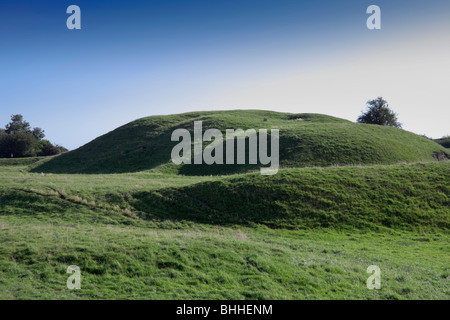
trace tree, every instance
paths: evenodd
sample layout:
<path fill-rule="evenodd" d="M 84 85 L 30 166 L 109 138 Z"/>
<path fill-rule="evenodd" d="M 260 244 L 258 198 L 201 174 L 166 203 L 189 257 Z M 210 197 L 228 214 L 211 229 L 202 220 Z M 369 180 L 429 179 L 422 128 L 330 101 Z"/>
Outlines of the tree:
<path fill-rule="evenodd" d="M 23 116 L 21 114 L 11 115 L 11 121 L 5 127 L 5 132 L 8 134 L 12 134 L 21 132 L 26 133 L 31 133 L 31 129 L 30 124 L 26 121 L 23 120 Z"/>
<path fill-rule="evenodd" d="M 373 124 L 388 126 L 399 128 L 402 126 L 398 121 L 396 113 L 390 109 L 388 103 L 381 96 L 376 99 L 367 101 L 367 110 L 360 115 L 357 120 L 358 123 Z"/>
<path fill-rule="evenodd" d="M 19 132 L 11 134 L 2 134 L 0 137 L 0 157 L 23 157 L 32 156 L 36 155 L 37 144 L 37 140 L 31 135 L 24 132 Z"/>
<path fill-rule="evenodd" d="M 36 139 L 41 140 L 45 137 L 44 130 L 42 130 L 42 129 L 38 127 L 34 127 L 32 131 L 32 134 Z"/>
<path fill-rule="evenodd" d="M 47 140 L 43 140 L 41 141 L 40 142 L 40 151 L 38 152 L 38 156 L 46 156 L 55 155 L 61 153 L 60 150 L 49 141 Z"/>

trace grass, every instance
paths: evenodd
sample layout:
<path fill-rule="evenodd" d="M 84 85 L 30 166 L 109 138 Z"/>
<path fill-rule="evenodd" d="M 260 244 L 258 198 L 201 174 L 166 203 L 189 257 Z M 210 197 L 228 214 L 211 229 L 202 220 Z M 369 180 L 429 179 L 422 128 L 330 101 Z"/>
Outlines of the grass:
<path fill-rule="evenodd" d="M 353 228 L 377 230 L 381 228 L 390 228 L 406 230 L 450 229 L 449 200 L 450 161 L 443 163 L 424 163 L 381 166 L 290 169 L 281 170 L 278 174 L 269 177 L 254 173 L 180 187 L 165 188 L 154 191 L 142 191 L 133 194 L 133 206 L 144 213 L 140 215 L 145 218 L 154 217 L 176 218 L 198 222 L 224 225 L 261 223 L 274 228 L 314 228 L 323 227 L 337 229 Z"/>
<path fill-rule="evenodd" d="M 442 299 L 449 300 L 450 226 L 450 161 L 445 161 L 448 150 L 433 141 L 399 129 L 359 124 L 323 115 L 238 110 L 218 112 L 196 112 L 177 115 L 142 118 L 119 128 L 74 151 L 55 157 L 16 159 L 0 159 L 0 299 Z M 170 135 L 175 128 L 191 128 L 194 120 L 203 120 L 203 130 L 214 127 L 223 131 L 229 128 L 279 128 L 281 169 L 275 176 L 261 176 L 256 166 L 176 166 L 170 162 Z M 71 291 L 66 288 L 67 268 L 72 264 L 81 268 L 82 289 Z M 366 289 L 367 269 L 372 264 L 381 268 L 381 290 Z"/>
<path fill-rule="evenodd" d="M 0 298 L 5 299 L 450 299 L 449 282 L 448 186 L 449 162 L 379 166 L 286 169 L 267 180 L 257 174 L 247 174 L 230 177 L 202 176 L 198 177 L 148 172 L 117 174 L 41 174 L 28 171 L 37 163 L 30 160 L 8 166 L 6 159 L 0 167 Z M 368 265 L 379 265 L 382 273 L 382 290 L 368 290 L 365 285 Z M 82 273 L 82 290 L 69 291 L 66 287 L 68 265 L 79 265 Z M 164 194 L 164 198 L 154 204 L 147 199 L 154 193 Z M 193 215 L 176 207 L 194 209 Z M 210 209 L 218 214 L 209 219 Z M 179 193 L 188 194 L 188 198 L 178 197 Z M 339 212 L 346 217 L 336 217 Z"/>
<path fill-rule="evenodd" d="M 433 154 L 441 151 L 448 152 L 444 147 L 424 137 L 396 128 L 374 125 L 355 124 L 349 121 L 324 115 L 303 113 L 293 114 L 254 110 L 195 112 L 165 116 L 155 116 L 139 119 L 114 130 L 73 151 L 64 154 L 34 168 L 33 172 L 56 173 L 85 173 L 89 174 L 137 172 L 147 170 L 166 170 L 178 172 L 184 175 L 218 175 L 238 173 L 254 170 L 260 166 L 213 166 L 202 165 L 174 167 L 170 165 L 171 149 L 179 142 L 171 142 L 171 133 L 178 128 L 185 128 L 193 132 L 193 121 L 203 121 L 203 129 L 216 128 L 224 133 L 226 129 L 247 129 L 278 128 L 280 132 L 280 167 L 295 167 L 370 164 L 394 164 L 400 162 L 433 161 Z"/>
<path fill-rule="evenodd" d="M 0 298 L 7 299 L 37 298 L 42 299 L 268 299 L 449 299 L 448 237 L 440 234 L 422 235 L 407 233 L 369 233 L 361 232 L 343 233 L 323 231 L 299 231 L 273 230 L 265 228 L 229 228 L 200 225 L 177 229 L 148 229 L 124 226 L 46 223 L 22 223 L 10 218 L 2 219 L 0 231 L 1 244 L 0 277 L 1 290 Z M 77 291 L 66 290 L 67 266 L 77 264 L 82 270 L 82 289 Z M 381 268 L 382 290 L 366 289 L 367 270 L 368 265 L 377 265 Z"/>

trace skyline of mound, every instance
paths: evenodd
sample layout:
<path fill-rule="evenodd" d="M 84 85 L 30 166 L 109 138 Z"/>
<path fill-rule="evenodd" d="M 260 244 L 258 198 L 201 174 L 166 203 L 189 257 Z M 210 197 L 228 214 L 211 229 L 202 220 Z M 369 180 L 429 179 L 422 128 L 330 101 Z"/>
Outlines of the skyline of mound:
<path fill-rule="evenodd" d="M 135 120 L 99 137 L 79 148 L 56 157 L 36 167 L 33 172 L 60 173 L 116 173 L 135 172 L 154 169 L 185 175 L 218 175 L 240 173 L 259 169 L 262 165 L 174 165 L 170 158 L 172 148 L 179 142 L 171 142 L 171 134 L 176 129 L 183 128 L 192 133 L 194 121 L 203 121 L 203 131 L 214 127 L 224 133 L 226 129 L 270 129 L 275 128 L 280 130 L 280 168 L 315 166 L 376 164 L 391 164 L 401 162 L 432 161 L 435 153 L 446 152 L 445 148 L 434 142 L 416 134 L 396 128 L 374 125 L 359 124 L 326 115 L 307 113 L 293 114 L 259 110 L 232 110 L 230 111 L 204 111 L 162 116 L 151 116 Z M 203 148 L 209 143 L 204 142 Z"/>

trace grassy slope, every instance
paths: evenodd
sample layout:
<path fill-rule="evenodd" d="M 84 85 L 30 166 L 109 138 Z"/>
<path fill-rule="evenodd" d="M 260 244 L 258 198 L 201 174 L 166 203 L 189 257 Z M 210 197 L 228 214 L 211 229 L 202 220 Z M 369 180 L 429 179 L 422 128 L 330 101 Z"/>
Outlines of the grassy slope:
<path fill-rule="evenodd" d="M 283 169 L 273 176 L 261 176 L 258 172 L 225 177 L 185 176 L 155 172 L 91 175 L 85 174 L 69 175 L 28 173 L 26 167 L 2 167 L 2 192 L 1 207 L 4 214 L 18 215 L 24 212 L 31 212 L 35 215 L 41 214 L 34 207 L 42 204 L 44 218 L 51 213 L 54 220 L 55 211 L 60 215 L 64 215 L 68 204 L 78 206 L 75 210 L 107 210 L 97 218 L 102 219 L 113 212 L 133 218 L 127 223 L 134 224 L 144 221 L 167 220 L 177 221 L 181 220 L 219 225 L 243 225 L 262 224 L 275 228 L 303 229 L 308 228 L 320 228 L 345 229 L 352 228 L 378 230 L 388 228 L 416 231 L 446 230 L 450 228 L 449 201 L 450 162 L 440 162 L 371 166 Z M 45 206 L 51 201 L 58 209 Z M 78 219 L 93 218 L 89 214 Z"/>
<path fill-rule="evenodd" d="M 280 158 L 282 167 L 296 167 L 353 164 L 393 164 L 401 161 L 408 162 L 433 160 L 433 152 L 446 151 L 443 147 L 425 138 L 409 132 L 390 127 L 356 124 L 349 121 L 318 114 L 292 114 L 253 110 L 237 110 L 231 111 L 197 112 L 166 116 L 154 116 L 136 120 L 98 138 L 78 149 L 62 155 L 35 168 L 34 172 L 73 173 L 110 173 L 133 172 L 157 168 L 170 162 L 171 151 L 176 142 L 170 142 L 171 133 L 177 128 L 185 128 L 192 131 L 194 121 L 203 121 L 203 129 L 216 128 L 223 132 L 227 129 L 245 129 L 278 128 L 280 132 Z M 227 174 L 247 171 L 257 168 L 253 166 L 214 166 L 192 165 L 169 169 L 178 171 L 184 175 L 204 175 Z"/>
<path fill-rule="evenodd" d="M 409 230 L 422 229 L 449 229 L 450 187 L 450 162 L 442 163 L 412 164 L 384 166 L 296 169 L 286 169 L 273 176 L 262 176 L 258 174 L 250 174 L 209 182 L 200 183 L 180 188 L 167 188 L 149 192 L 143 191 L 133 194 L 135 207 L 146 213 L 143 217 L 152 217 L 177 218 L 212 224 L 242 224 L 261 223 L 274 228 L 307 228 L 326 227 L 336 229 L 346 228 L 377 229 L 384 227 Z"/>
<path fill-rule="evenodd" d="M 2 217 L 0 221 L 0 299 L 30 298 L 49 299 L 105 298 L 114 299 L 366 299 L 449 299 L 448 279 L 449 275 L 449 236 L 440 234 L 382 233 L 303 231 L 272 230 L 261 228 L 224 228 L 196 224 L 188 228 L 178 224 L 170 228 L 142 228 L 99 224 L 26 222 L 10 217 Z M 82 270 L 81 290 L 71 291 L 66 289 L 67 266 L 77 264 Z M 366 286 L 368 265 L 378 265 L 382 273 L 382 290 L 368 290 Z"/>
<path fill-rule="evenodd" d="M 432 141 L 405 131 L 392 128 L 357 124 L 324 115 L 304 114 L 293 115 L 266 111 L 225 111 L 221 112 L 201 112 L 139 119 L 98 138 L 77 150 L 54 158 L 0 159 L 0 298 L 133 298 L 150 299 L 179 298 L 279 299 L 328 298 L 385 299 L 449 299 L 449 182 L 450 162 L 416 162 L 433 160 L 433 153 L 446 150 Z M 281 170 L 276 176 L 264 177 L 254 173 L 220 176 L 255 169 L 251 167 L 185 166 L 178 167 L 168 163 L 171 149 L 170 135 L 175 128 L 191 128 L 194 120 L 202 120 L 205 128 L 281 128 L 280 155 L 284 167 L 304 167 Z M 73 264 L 80 266 L 82 273 L 82 291 L 66 290 L 66 267 Z M 382 271 L 382 291 L 372 291 L 365 287 L 367 266 L 379 265 Z M 309 166 L 327 166 L 336 164 L 366 164 L 362 166 L 303 168 Z"/>
<path fill-rule="evenodd" d="M 29 169 L 38 164 L 30 160 L 14 160 L 14 167 L 4 160 L 0 164 L 0 298 L 180 298 L 287 299 L 318 298 L 395 299 L 448 299 L 449 255 L 449 162 L 360 167 L 287 169 L 272 177 L 248 174 L 226 178 L 214 177 L 192 177 L 150 172 L 96 175 L 65 175 L 30 173 Z M 82 291 L 70 291 L 65 288 L 66 268 L 73 263 L 82 269 Z M 382 271 L 382 291 L 370 291 L 365 286 L 367 266 L 379 265 Z"/>

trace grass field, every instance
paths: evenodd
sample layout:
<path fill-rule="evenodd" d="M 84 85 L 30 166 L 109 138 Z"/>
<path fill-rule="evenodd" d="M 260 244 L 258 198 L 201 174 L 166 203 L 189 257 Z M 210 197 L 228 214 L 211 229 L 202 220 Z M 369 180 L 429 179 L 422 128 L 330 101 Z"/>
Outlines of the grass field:
<path fill-rule="evenodd" d="M 328 230 L 287 231 L 264 228 L 224 227 L 175 223 L 144 228 L 120 225 L 73 223 L 54 223 L 2 217 L 0 228 L 1 248 L 0 270 L 1 298 L 6 299 L 40 298 L 51 299 L 103 298 L 114 299 L 357 299 L 448 299 L 450 294 L 448 286 L 449 268 L 448 236 L 441 233 L 425 234 L 407 233 L 339 232 Z M 67 266 L 77 264 L 82 270 L 82 289 L 71 291 L 66 288 Z M 367 269 L 368 265 L 378 265 L 381 270 L 381 290 L 366 289 Z"/>
<path fill-rule="evenodd" d="M 216 177 L 188 177 L 146 173 L 107 175 L 53 175 L 30 173 L 25 165 L 6 166 L 4 161 L 1 167 L 0 208 L 0 299 L 28 298 L 65 299 L 90 298 L 176 299 L 395 299 L 449 299 L 449 266 L 450 258 L 448 226 L 449 222 L 448 177 L 450 163 L 408 164 L 379 167 L 322 168 L 284 170 L 280 172 L 280 181 L 288 174 L 287 190 L 279 189 L 277 183 L 271 185 L 278 192 L 289 192 L 298 178 L 307 186 L 313 186 L 307 202 L 311 211 L 295 211 L 305 199 L 300 197 L 292 203 L 284 203 L 291 209 L 282 212 L 283 202 L 272 208 L 274 213 L 281 216 L 273 220 L 264 213 L 265 200 L 260 193 L 260 203 L 250 199 L 244 206 L 245 194 L 234 190 L 262 183 L 260 176 L 252 174 L 221 180 Z M 161 201 L 153 217 L 148 215 L 151 210 L 139 210 L 142 205 L 141 193 L 181 189 L 185 192 L 203 192 L 212 185 L 222 189 L 229 183 L 231 195 L 222 194 L 230 203 L 217 203 L 217 216 L 208 221 L 207 216 L 184 217 L 185 213 L 169 205 L 164 215 Z M 336 215 L 337 209 L 324 204 L 314 195 L 335 196 L 341 180 L 347 180 L 348 188 L 340 202 L 335 199 L 334 206 L 354 203 L 361 213 L 341 209 L 349 215 L 345 219 Z M 65 272 L 68 265 L 78 265 L 82 271 L 82 290 L 69 291 L 65 285 L 68 276 Z M 365 287 L 368 265 L 379 265 L 382 272 L 382 289 L 373 291 Z M 372 187 L 374 192 L 360 195 L 353 189 Z M 374 204 L 363 208 L 365 197 L 372 198 Z M 303 195 L 304 187 L 291 190 L 298 195 Z M 393 205 L 384 205 L 385 212 L 376 206 L 387 202 Z M 409 202 L 401 199 L 410 193 Z M 264 219 L 258 222 L 258 211 Z M 398 182 L 391 182 L 392 177 L 398 177 Z M 329 182 L 316 185 L 324 179 Z"/>
<path fill-rule="evenodd" d="M 449 151 L 427 139 L 393 128 L 359 125 L 326 116 L 302 114 L 303 120 L 290 120 L 300 116 L 274 113 L 250 113 L 253 122 L 245 123 L 245 111 L 240 117 L 214 116 L 208 113 L 145 118 L 120 128 L 75 151 L 53 158 L 0 159 L 0 299 L 449 299 L 450 263 L 450 161 L 434 161 L 433 153 Z M 228 128 L 238 126 L 248 128 L 258 122 L 285 127 L 291 137 L 306 132 L 298 142 L 283 150 L 292 156 L 275 176 L 262 176 L 257 172 L 240 173 L 212 171 L 208 175 L 185 171 L 167 162 L 164 153 L 163 138 L 149 129 L 157 120 L 163 133 L 189 119 L 199 117 Z M 159 150 L 154 163 L 145 169 L 141 158 L 148 151 L 139 148 L 143 135 L 159 137 L 152 152 Z M 126 133 L 121 149 L 135 141 L 136 153 L 125 161 L 106 148 L 114 140 L 118 149 L 121 145 L 120 132 Z M 370 135 L 384 146 L 362 164 L 356 161 Z M 81 290 L 69 290 L 66 286 L 68 265 L 78 265 L 81 270 Z M 366 289 L 367 269 L 372 264 L 381 268 L 381 290 Z M 336 158 L 333 149 L 338 143 L 345 154 Z M 313 153 L 313 145 L 319 143 L 326 152 Z M 396 154 L 388 147 L 395 139 Z M 104 165 L 99 162 L 104 154 Z"/>

